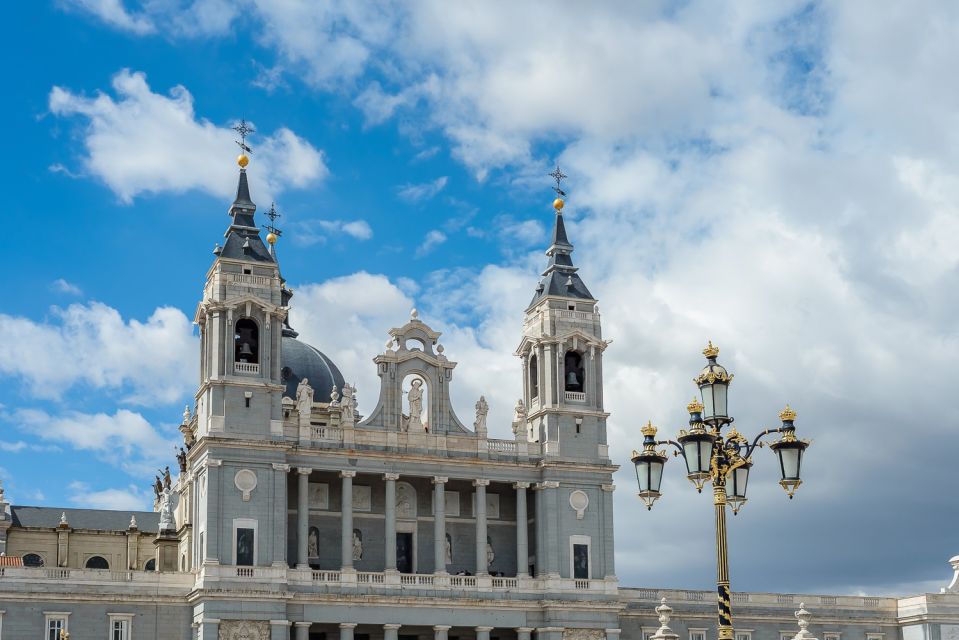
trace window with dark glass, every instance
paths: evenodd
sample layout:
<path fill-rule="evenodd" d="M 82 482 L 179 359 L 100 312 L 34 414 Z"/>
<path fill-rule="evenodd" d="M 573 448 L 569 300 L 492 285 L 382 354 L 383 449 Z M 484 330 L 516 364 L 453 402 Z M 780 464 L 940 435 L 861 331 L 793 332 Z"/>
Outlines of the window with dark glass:
<path fill-rule="evenodd" d="M 88 569 L 109 569 L 109 565 L 108 561 L 104 558 L 100 556 L 91 556 L 86 562 L 85 567 Z"/>
<path fill-rule="evenodd" d="M 250 528 L 237 528 L 236 539 L 236 564 L 242 566 L 252 566 L 254 563 L 254 529 Z"/>
<path fill-rule="evenodd" d="M 538 367 L 537 356 L 534 354 L 529 357 L 529 378 L 530 398 L 538 398 L 539 393 L 538 382 Z"/>
<path fill-rule="evenodd" d="M 573 544 L 573 559 L 574 579 L 589 579 L 590 575 L 589 566 L 589 549 L 587 544 Z"/>
<path fill-rule="evenodd" d="M 23 565 L 27 567 L 43 567 L 44 563 L 43 558 L 37 554 L 30 553 L 22 556 Z"/>

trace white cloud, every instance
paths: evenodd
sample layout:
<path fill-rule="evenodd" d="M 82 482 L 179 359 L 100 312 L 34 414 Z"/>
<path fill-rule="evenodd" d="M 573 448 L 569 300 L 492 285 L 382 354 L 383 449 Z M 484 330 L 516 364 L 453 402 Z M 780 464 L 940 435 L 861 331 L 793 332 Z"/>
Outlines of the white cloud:
<path fill-rule="evenodd" d="M 342 233 L 359 240 L 367 240 L 371 238 L 373 234 L 372 229 L 368 223 L 364 220 L 344 221 L 337 220 L 333 221 L 320 221 L 319 224 L 329 232 L 337 234 Z"/>
<path fill-rule="evenodd" d="M 448 182 L 448 176 L 442 176 L 429 182 L 416 184 L 406 184 L 398 188 L 398 197 L 409 202 L 417 202 L 433 198 L 445 188 Z"/>
<path fill-rule="evenodd" d="M 128 12 L 124 6 L 122 0 L 64 0 L 67 6 L 71 6 L 88 12 L 112 27 L 139 35 L 155 33 L 156 28 L 151 19 L 145 15 Z"/>
<path fill-rule="evenodd" d="M 82 296 L 83 292 L 81 288 L 76 285 L 69 282 L 63 278 L 59 278 L 51 283 L 51 289 L 56 292 L 76 296 Z"/>
<path fill-rule="evenodd" d="M 418 247 L 415 253 L 416 257 L 422 257 L 428 254 L 438 246 L 446 242 L 447 238 L 446 234 L 439 230 L 434 230 L 429 231 L 424 238 L 423 242 Z"/>
<path fill-rule="evenodd" d="M 372 227 L 364 220 L 358 219 L 349 221 L 343 220 L 312 220 L 293 223 L 292 228 L 291 241 L 298 246 L 307 247 L 319 244 L 326 244 L 330 239 L 335 240 L 340 237 L 345 236 L 362 241 L 371 239 L 373 235 Z"/>
<path fill-rule="evenodd" d="M 118 311 L 102 303 L 92 302 L 52 309 L 52 321 L 39 322 L 23 317 L 0 314 L 0 373 L 21 378 L 28 385 L 30 394 L 37 397 L 57 399 L 73 386 L 83 383 L 99 389 L 119 389 L 125 394 L 125 401 L 145 405 L 161 405 L 179 400 L 193 388 L 193 381 L 182 372 L 194 370 L 199 341 L 193 337 L 191 323 L 180 310 L 161 306 L 144 322 L 134 319 L 124 320 Z"/>
<path fill-rule="evenodd" d="M 130 485 L 125 488 L 113 488 L 93 491 L 88 483 L 80 481 L 73 481 L 68 486 L 71 493 L 69 498 L 70 502 L 77 506 L 85 508 L 127 511 L 139 511 L 150 510 L 152 506 L 152 497 L 148 490 L 139 488 L 134 485 Z"/>
<path fill-rule="evenodd" d="M 235 187 L 236 179 L 234 132 L 227 126 L 219 127 L 195 114 L 192 96 L 184 86 L 174 86 L 168 95 L 153 93 L 143 73 L 124 70 L 114 76 L 112 84 L 117 98 L 99 92 L 95 97 L 86 97 L 61 87 L 53 87 L 49 99 L 49 108 L 56 116 L 80 116 L 89 120 L 83 136 L 86 153 L 83 161 L 86 172 L 104 181 L 124 203 L 141 194 L 167 191 L 180 192 L 197 189 L 222 197 Z M 285 189 L 306 187 L 324 179 L 328 173 L 322 152 L 288 129 L 281 127 L 269 136 L 256 135 L 253 139 L 255 150 L 249 171 L 254 197 L 266 202 Z"/>

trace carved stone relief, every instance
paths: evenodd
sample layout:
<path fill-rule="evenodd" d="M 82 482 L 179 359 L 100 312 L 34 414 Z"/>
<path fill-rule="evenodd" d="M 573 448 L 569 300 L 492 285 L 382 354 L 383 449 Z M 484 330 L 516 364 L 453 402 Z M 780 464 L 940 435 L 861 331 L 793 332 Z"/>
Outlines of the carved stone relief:
<path fill-rule="evenodd" d="M 450 517 L 456 517 L 460 516 L 460 496 L 459 492 L 453 491 L 445 491 L 445 516 Z M 435 514 L 435 507 L 432 512 Z M 433 495 L 435 500 L 435 492 Z"/>
<path fill-rule="evenodd" d="M 493 493 L 486 493 L 486 499 L 487 507 L 486 507 L 488 519 L 500 519 L 500 495 Z M 475 493 L 471 497 L 472 513 L 476 514 Z"/>
<path fill-rule="evenodd" d="M 308 488 L 309 509 L 329 510 L 329 485 L 325 483 L 309 483 Z"/>
<path fill-rule="evenodd" d="M 223 620 L 219 623 L 219 640 L 269 640 L 270 633 L 268 621 Z"/>
<path fill-rule="evenodd" d="M 371 486 L 354 485 L 352 491 L 352 507 L 353 511 L 366 512 L 371 512 Z"/>
<path fill-rule="evenodd" d="M 397 518 L 406 519 L 412 519 L 416 518 L 416 498 L 415 491 L 411 485 L 403 482 L 398 482 L 396 488 L 396 514 Z"/>
<path fill-rule="evenodd" d="M 603 630 L 599 629 L 591 629 L 565 628 L 563 634 L 563 640 L 604 640 L 605 634 Z"/>

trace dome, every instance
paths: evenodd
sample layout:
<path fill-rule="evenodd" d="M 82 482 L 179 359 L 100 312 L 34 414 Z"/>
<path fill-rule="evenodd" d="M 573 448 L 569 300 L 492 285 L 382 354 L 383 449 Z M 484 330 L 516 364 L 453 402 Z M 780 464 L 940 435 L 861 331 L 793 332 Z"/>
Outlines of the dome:
<path fill-rule="evenodd" d="M 281 360 L 282 364 L 281 377 L 286 387 L 283 395 L 295 399 L 297 387 L 302 378 L 307 378 L 309 384 L 314 390 L 314 399 L 319 402 L 329 402 L 330 394 L 334 385 L 342 391 L 344 378 L 335 364 L 324 354 L 314 347 L 285 334 L 281 339 Z"/>

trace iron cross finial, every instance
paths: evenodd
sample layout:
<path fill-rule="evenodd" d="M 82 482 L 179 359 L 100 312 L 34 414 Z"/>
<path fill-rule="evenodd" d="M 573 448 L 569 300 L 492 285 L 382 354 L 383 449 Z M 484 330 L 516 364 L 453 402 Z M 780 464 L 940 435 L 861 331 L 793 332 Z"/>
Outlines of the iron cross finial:
<path fill-rule="evenodd" d="M 566 196 L 566 194 L 561 188 L 561 182 L 569 176 L 563 173 L 558 164 L 557 165 L 554 171 L 548 174 L 549 176 L 553 177 L 557 185 L 553 188 L 556 193 L 561 196 Z"/>
<path fill-rule="evenodd" d="M 275 227 L 275 220 L 283 215 L 275 209 L 275 202 L 271 203 L 271 207 L 269 211 L 265 214 L 270 220 L 270 225 L 266 227 L 269 232 L 274 234 L 279 237 L 282 233 L 279 229 Z"/>
<path fill-rule="evenodd" d="M 252 153 L 252 149 L 245 143 L 245 138 L 249 135 L 256 132 L 255 131 L 252 126 L 248 125 L 244 119 L 241 119 L 240 123 L 231 128 L 241 136 L 241 141 L 235 141 L 245 153 Z"/>

